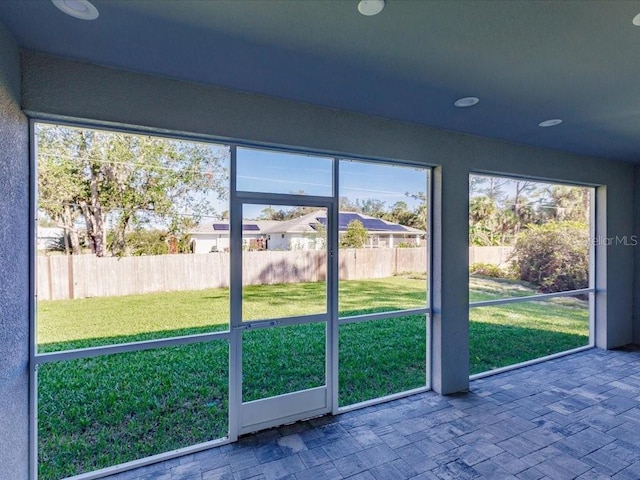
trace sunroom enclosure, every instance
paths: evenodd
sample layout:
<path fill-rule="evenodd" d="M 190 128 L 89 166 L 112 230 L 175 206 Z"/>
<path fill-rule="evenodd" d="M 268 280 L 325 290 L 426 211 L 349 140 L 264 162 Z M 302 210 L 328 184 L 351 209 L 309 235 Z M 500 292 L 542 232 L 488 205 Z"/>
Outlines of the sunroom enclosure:
<path fill-rule="evenodd" d="M 597 240 L 595 229 L 595 189 L 580 185 L 538 181 L 533 179 L 491 175 L 471 174 L 469 182 L 469 209 L 470 277 L 469 332 L 470 374 L 476 377 L 594 346 L 595 296 L 595 248 Z M 475 258 L 471 254 L 474 249 L 486 253 Z"/>
<path fill-rule="evenodd" d="M 253 145 L 302 146 L 314 152 L 338 152 L 351 158 L 402 159 L 432 167 L 432 243 L 432 355 L 431 382 L 435 392 L 448 394 L 469 388 L 468 333 L 468 182 L 471 171 L 559 182 L 571 182 L 596 188 L 596 218 L 597 236 L 595 262 L 595 345 L 608 350 L 638 340 L 633 305 L 634 258 L 639 250 L 632 247 L 637 232 L 636 189 L 638 169 L 632 164 L 461 134 L 384 119 L 237 92 L 57 58 L 30 51 L 20 51 L 6 29 L 0 28 L 2 42 L 2 69 L 9 81 L 0 87 L 2 98 L 2 135 L 5 172 L 0 186 L 5 200 L 2 249 L 4 285 L 0 298 L 3 314 L 2 320 L 4 380 L 2 401 L 2 464 L 12 478 L 34 478 L 37 457 L 27 455 L 34 442 L 36 404 L 27 402 L 32 392 L 36 360 L 42 366 L 43 357 L 35 360 L 28 340 L 35 328 L 32 320 L 35 253 L 27 240 L 36 236 L 27 213 L 35 201 L 28 193 L 35 173 L 29 161 L 29 118 L 58 122 L 63 119 L 93 126 L 118 125 L 130 131 L 177 132 L 175 136 L 194 139 L 252 139 Z M 192 316 L 197 317 L 205 311 L 195 299 L 182 305 L 193 305 Z M 132 274 L 124 257 L 117 265 Z M 206 268 L 210 276 L 219 275 L 213 268 Z M 171 103 L 157 99 L 172 98 Z"/>
<path fill-rule="evenodd" d="M 38 169 L 38 193 L 34 206 L 39 254 L 35 265 L 37 293 L 34 346 L 39 478 L 74 476 L 128 462 L 151 461 L 233 440 L 244 433 L 326 413 L 337 413 L 430 388 L 429 211 L 429 168 L 398 162 L 383 162 L 170 138 L 34 122 L 35 157 Z M 198 236 L 217 242 L 206 254 L 193 253 L 192 239 Z"/>

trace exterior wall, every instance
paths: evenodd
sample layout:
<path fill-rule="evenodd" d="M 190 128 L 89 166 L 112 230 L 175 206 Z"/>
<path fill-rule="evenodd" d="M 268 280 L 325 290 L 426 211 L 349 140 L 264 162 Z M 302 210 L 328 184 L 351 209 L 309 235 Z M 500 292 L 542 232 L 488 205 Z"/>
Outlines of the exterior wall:
<path fill-rule="evenodd" d="M 307 235 L 295 234 L 285 234 L 285 238 L 288 242 L 288 249 L 293 250 L 320 250 L 324 247 L 324 243 L 321 237 L 316 237 L 312 234 Z M 271 244 L 268 248 L 272 249 Z"/>
<path fill-rule="evenodd" d="M 312 249 L 317 250 L 323 248 L 323 244 L 322 240 L 316 240 L 311 235 L 305 236 L 297 234 L 285 234 L 284 239 L 281 233 L 268 234 L 267 247 L 270 250 L 289 250 Z M 198 233 L 200 234 L 192 234 L 195 244 L 195 248 L 193 253 L 198 254 L 210 253 L 212 247 L 216 247 L 218 252 L 228 251 L 229 247 L 229 235 L 209 234 Z M 382 234 L 378 235 L 370 235 L 366 246 L 370 248 L 392 248 L 403 242 L 408 242 L 417 246 L 421 246 L 422 241 L 419 235 L 400 235 L 396 237 L 392 234 Z M 472 247 L 476 249 L 472 255 L 478 258 L 477 262 L 500 263 L 492 261 L 498 254 L 481 252 L 480 250 L 484 248 L 503 248 L 501 247 Z M 244 234 L 244 239 L 267 237 L 266 233 L 252 237 Z M 486 258 L 490 260 L 483 260 Z"/>
<path fill-rule="evenodd" d="M 267 242 L 267 250 L 289 250 L 289 238 L 281 233 L 272 233 L 268 235 Z"/>
<path fill-rule="evenodd" d="M 634 262 L 634 277 L 633 288 L 634 296 L 633 300 L 634 306 L 634 317 L 633 340 L 635 344 L 640 344 L 640 245 L 633 249 L 635 253 Z M 640 242 L 640 166 L 635 166 L 635 180 L 633 218 L 634 220 L 634 233 L 636 236 L 633 240 Z"/>
<path fill-rule="evenodd" d="M 193 253 L 199 254 L 210 253 L 212 248 L 216 247 L 218 252 L 228 252 L 230 247 L 230 239 L 228 235 L 218 234 L 212 234 L 200 233 L 200 234 L 191 235 L 195 241 L 195 249 Z M 245 234 L 243 236 L 243 243 L 248 249 L 253 241 L 260 239 L 265 236 L 262 234 Z"/>
<path fill-rule="evenodd" d="M 433 274 L 433 385 L 437 392 L 450 393 L 468 389 L 468 176 L 471 172 L 515 175 L 547 180 L 576 182 L 598 186 L 598 234 L 610 237 L 632 235 L 635 226 L 629 206 L 633 204 L 634 168 L 627 164 L 438 130 L 426 127 L 202 85 L 149 76 L 26 52 L 23 56 L 23 106 L 27 112 L 49 119 L 87 119 L 92 122 L 125 126 L 140 126 L 154 130 L 185 132 L 205 138 L 248 140 L 252 142 L 361 157 L 401 160 L 434 166 L 434 228 L 432 241 L 434 251 Z M 596 340 L 599 347 L 612 348 L 633 340 L 633 249 L 622 244 L 609 247 L 598 247 L 597 257 L 599 261 Z M 544 135 L 541 130 L 531 135 Z"/>
<path fill-rule="evenodd" d="M 28 124 L 20 109 L 20 58 L 16 43 L 4 26 L 0 23 L 0 196 L 2 203 L 0 210 L 0 301 L 0 477 L 15 480 L 29 479 L 29 246 L 29 173 L 28 150 Z"/>
<path fill-rule="evenodd" d="M 229 239 L 228 235 L 212 234 L 197 234 L 191 236 L 195 242 L 195 248 L 193 253 L 200 254 L 210 253 L 212 248 L 215 247 L 218 252 L 228 251 L 229 247 Z"/>
<path fill-rule="evenodd" d="M 46 250 L 59 243 L 63 241 L 64 234 L 64 230 L 61 228 L 48 228 L 42 227 L 37 229 L 37 241 L 36 245 L 38 250 Z"/>

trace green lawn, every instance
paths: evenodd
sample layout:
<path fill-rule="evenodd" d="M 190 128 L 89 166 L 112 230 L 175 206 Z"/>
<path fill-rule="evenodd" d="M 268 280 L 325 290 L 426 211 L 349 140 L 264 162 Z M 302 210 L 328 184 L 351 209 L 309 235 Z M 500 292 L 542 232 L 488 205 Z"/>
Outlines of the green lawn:
<path fill-rule="evenodd" d="M 479 307 L 470 309 L 469 341 L 470 373 L 475 374 L 587 345 L 589 330 L 588 324 L 589 314 L 588 302 L 577 298 L 567 297 L 539 301 L 488 307 Z M 522 282 L 481 278 L 476 277 L 470 279 L 470 302 L 526 296 L 537 292 Z"/>
<path fill-rule="evenodd" d="M 228 394 L 228 341 L 218 341 L 41 365 L 38 370 L 39 456 L 40 479 L 56 479 L 225 436 L 227 430 Z M 42 352 L 228 329 L 228 289 L 75 300 L 38 302 L 38 340 Z M 424 316 L 418 315 L 339 326 L 339 396 L 341 406 L 425 385 L 426 337 Z M 470 347 L 472 373 L 513 363 L 586 344 L 588 310 L 580 300 L 565 299 L 471 310 Z M 243 401 L 250 400 L 324 384 L 325 326 L 311 324 L 249 331 L 243 337 Z M 340 283 L 340 310 L 342 316 L 422 306 L 425 298 L 424 279 L 396 277 L 382 280 L 348 281 Z M 325 293 L 323 283 L 246 287 L 243 306 L 248 319 L 307 313 Z M 533 293 L 527 286 L 504 281 L 472 279 L 471 299 L 476 300 L 503 297 L 505 289 Z"/>

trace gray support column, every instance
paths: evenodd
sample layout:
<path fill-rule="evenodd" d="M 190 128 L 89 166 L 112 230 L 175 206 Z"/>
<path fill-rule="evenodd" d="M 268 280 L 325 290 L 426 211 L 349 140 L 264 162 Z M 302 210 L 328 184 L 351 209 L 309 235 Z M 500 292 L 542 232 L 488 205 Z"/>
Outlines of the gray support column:
<path fill-rule="evenodd" d="M 606 349 L 616 348 L 632 342 L 634 338 L 633 301 L 637 294 L 632 290 L 636 271 L 632 268 L 638 247 L 634 245 L 635 222 L 633 216 L 634 192 L 633 186 L 631 182 L 611 188 L 605 185 L 596 189 L 596 229 L 597 233 L 596 246 L 596 346 Z"/>
<path fill-rule="evenodd" d="M 640 345 L 640 245 L 634 247 L 634 270 L 633 293 L 634 291 L 633 303 L 634 307 L 633 312 L 633 342 Z M 634 173 L 634 205 L 633 210 L 634 232 L 633 242 L 640 242 L 640 165 L 636 165 Z"/>
<path fill-rule="evenodd" d="M 0 250 L 0 477 L 15 480 L 27 479 L 29 475 L 29 246 L 29 184 L 28 123 L 20 109 L 20 58 L 16 43 L 4 26 L 0 24 Z"/>
<path fill-rule="evenodd" d="M 607 187 L 600 187 L 596 189 L 596 211 L 595 215 L 596 229 L 595 264 L 596 272 L 596 277 L 595 286 L 596 290 L 595 305 L 595 340 L 596 346 L 607 349 L 608 341 L 607 302 L 607 248 L 606 243 L 608 238 L 607 231 Z"/>
<path fill-rule="evenodd" d="M 432 389 L 441 394 L 450 394 L 468 389 L 469 379 L 468 270 L 468 170 L 453 165 L 434 169 L 433 182 L 434 193 L 433 206 L 433 299 L 432 340 L 433 355 L 432 366 Z"/>

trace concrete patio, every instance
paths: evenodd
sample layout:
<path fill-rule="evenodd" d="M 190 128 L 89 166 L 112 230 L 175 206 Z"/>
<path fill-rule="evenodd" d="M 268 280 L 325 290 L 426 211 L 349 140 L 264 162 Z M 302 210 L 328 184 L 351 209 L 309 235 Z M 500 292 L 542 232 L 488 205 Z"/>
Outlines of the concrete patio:
<path fill-rule="evenodd" d="M 128 480 L 297 479 L 301 480 L 350 478 L 359 480 L 436 479 L 467 479 L 478 478 L 501 479 L 639 479 L 640 472 L 640 350 L 630 348 L 614 351 L 595 349 L 471 382 L 469 393 L 448 396 L 426 393 L 333 417 L 327 416 L 243 437 L 239 442 L 108 477 L 112 480 Z"/>

